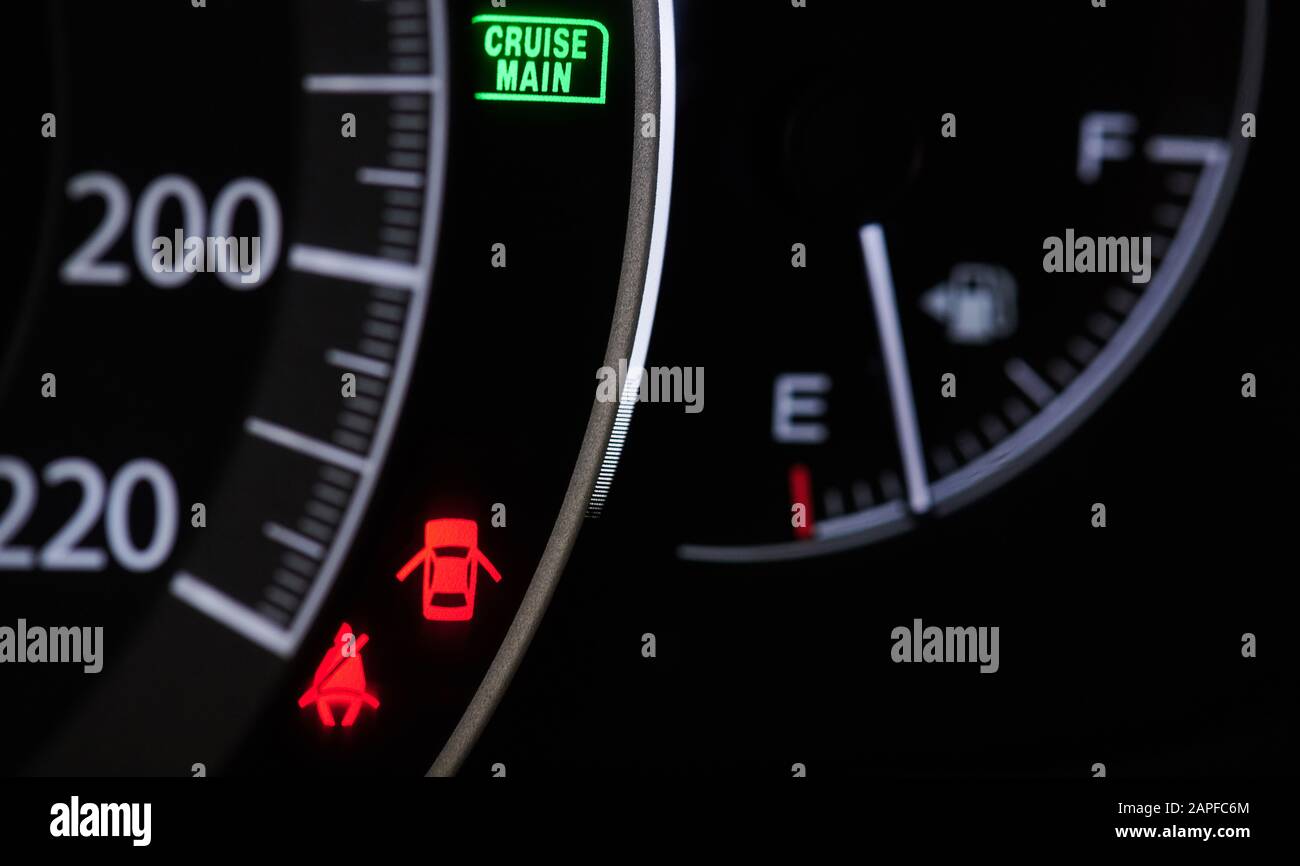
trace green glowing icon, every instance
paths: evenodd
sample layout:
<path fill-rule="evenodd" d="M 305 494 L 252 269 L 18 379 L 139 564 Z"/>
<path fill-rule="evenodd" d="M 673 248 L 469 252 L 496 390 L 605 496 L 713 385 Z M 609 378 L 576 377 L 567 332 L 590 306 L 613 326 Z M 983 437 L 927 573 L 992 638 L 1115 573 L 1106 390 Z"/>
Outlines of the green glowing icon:
<path fill-rule="evenodd" d="M 488 101 L 586 104 L 605 104 L 609 53 L 609 32 L 599 21 L 588 19 L 487 14 L 474 17 L 471 23 L 482 29 L 476 31 L 483 51 L 483 79 L 475 98 Z"/>

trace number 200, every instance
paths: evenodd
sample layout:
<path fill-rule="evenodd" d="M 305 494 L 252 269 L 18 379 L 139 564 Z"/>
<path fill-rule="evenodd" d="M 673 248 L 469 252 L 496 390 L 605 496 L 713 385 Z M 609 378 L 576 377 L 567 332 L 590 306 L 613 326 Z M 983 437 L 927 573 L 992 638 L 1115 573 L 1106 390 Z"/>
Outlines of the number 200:
<path fill-rule="evenodd" d="M 158 234 L 161 209 L 168 200 L 174 200 L 181 208 L 184 236 L 202 238 L 210 228 L 218 238 L 232 234 L 237 209 L 246 202 L 254 206 L 259 219 L 262 255 L 261 276 L 257 284 L 244 285 L 239 273 L 221 272 L 216 276 L 232 289 L 245 290 L 263 285 L 276 270 L 282 241 L 282 213 L 276 194 L 265 182 L 255 178 L 239 178 L 222 189 L 214 202 L 210 218 L 205 216 L 206 206 L 201 190 L 191 179 L 177 175 L 166 175 L 151 182 L 144 190 L 136 210 L 131 242 L 139 271 L 151 284 L 168 290 L 189 283 L 192 275 L 182 270 L 156 272 L 151 265 L 154 238 Z M 126 230 L 132 208 L 131 193 L 123 180 L 107 172 L 89 172 L 72 177 L 66 191 L 75 202 L 94 195 L 103 199 L 106 209 L 102 222 L 95 232 L 64 262 L 59 272 L 64 284 L 125 285 L 129 280 L 128 265 L 101 260 Z"/>

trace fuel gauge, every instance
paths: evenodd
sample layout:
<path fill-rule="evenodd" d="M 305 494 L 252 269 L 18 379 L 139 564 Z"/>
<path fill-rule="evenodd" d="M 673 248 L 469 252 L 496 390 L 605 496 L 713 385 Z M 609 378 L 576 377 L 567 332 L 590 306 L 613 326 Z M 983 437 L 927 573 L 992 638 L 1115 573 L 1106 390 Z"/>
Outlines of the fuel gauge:
<path fill-rule="evenodd" d="M 698 93 L 684 111 L 682 154 L 668 279 L 682 308 L 667 312 L 658 338 L 681 353 L 707 353 L 711 381 L 710 410 L 691 426 L 692 446 L 679 449 L 696 489 L 683 509 L 682 558 L 735 563 L 806 556 L 857 546 L 901 532 L 977 499 L 1045 455 L 1102 403 L 1158 336 L 1195 277 L 1229 206 L 1248 147 L 1263 54 L 1264 3 L 1236 3 L 1153 2 L 1099 10 L 1082 3 L 1052 7 L 864 3 L 836 11 L 836 26 L 765 6 L 737 15 L 696 13 L 692 38 L 731 55 L 718 66 L 737 69 L 754 45 L 780 45 L 793 75 L 773 75 L 762 87 Z M 711 285 L 726 304 L 693 303 L 684 285 Z M 1022 41 L 1025 17 L 1057 37 Z"/>

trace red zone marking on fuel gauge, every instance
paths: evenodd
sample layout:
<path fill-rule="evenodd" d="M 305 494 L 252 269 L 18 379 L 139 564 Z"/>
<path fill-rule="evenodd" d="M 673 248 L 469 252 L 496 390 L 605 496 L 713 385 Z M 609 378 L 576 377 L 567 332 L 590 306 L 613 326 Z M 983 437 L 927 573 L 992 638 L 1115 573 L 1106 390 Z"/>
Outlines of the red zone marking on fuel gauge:
<path fill-rule="evenodd" d="M 813 537 L 814 529 L 812 506 L 812 484 L 810 471 L 806 465 L 796 464 L 789 469 L 789 487 L 792 506 L 803 506 L 803 522 L 796 522 L 794 526 L 794 534 L 797 539 L 807 539 Z"/>

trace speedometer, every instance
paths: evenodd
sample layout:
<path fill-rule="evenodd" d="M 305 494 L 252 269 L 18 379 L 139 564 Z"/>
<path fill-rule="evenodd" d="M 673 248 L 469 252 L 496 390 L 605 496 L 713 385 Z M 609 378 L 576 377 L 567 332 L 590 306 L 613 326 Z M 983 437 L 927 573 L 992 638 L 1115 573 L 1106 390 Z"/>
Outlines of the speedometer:
<path fill-rule="evenodd" d="M 0 439 L 0 594 L 14 693 L 48 692 L 34 711 L 5 717 L 3 765 L 9 772 L 191 774 L 191 768 L 331 767 L 364 772 L 453 770 L 509 675 L 565 559 L 613 425 L 615 406 L 592 401 L 591 373 L 649 339 L 671 166 L 672 88 L 668 4 L 574 2 L 559 16 L 539 3 L 512 3 L 507 14 L 470 2 L 213 3 L 19 4 L 15 27 L 46 47 L 26 98 L 41 135 L 23 136 L 35 167 L 18 179 L 30 237 L 17 252 L 27 281 L 5 294 Z"/>

